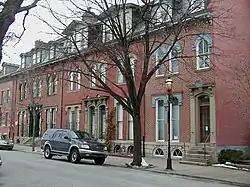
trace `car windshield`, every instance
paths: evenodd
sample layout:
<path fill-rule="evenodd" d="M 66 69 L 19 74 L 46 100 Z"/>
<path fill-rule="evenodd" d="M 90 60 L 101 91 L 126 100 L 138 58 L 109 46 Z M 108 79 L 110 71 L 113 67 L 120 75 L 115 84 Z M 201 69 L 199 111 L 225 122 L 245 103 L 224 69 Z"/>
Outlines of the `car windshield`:
<path fill-rule="evenodd" d="M 71 138 L 75 139 L 79 139 L 90 140 L 92 139 L 88 133 L 87 132 L 75 131 L 73 132 L 71 132 Z"/>
<path fill-rule="evenodd" d="M 8 136 L 6 135 L 0 134 L 0 140 L 9 140 Z"/>

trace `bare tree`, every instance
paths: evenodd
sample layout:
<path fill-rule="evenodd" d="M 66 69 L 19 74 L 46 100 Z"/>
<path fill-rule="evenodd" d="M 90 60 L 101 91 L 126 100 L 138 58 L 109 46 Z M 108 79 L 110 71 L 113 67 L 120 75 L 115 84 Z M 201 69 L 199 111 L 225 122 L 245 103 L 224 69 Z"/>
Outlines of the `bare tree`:
<path fill-rule="evenodd" d="M 210 26 L 215 17 L 212 17 L 210 9 L 206 9 L 208 5 L 208 1 L 190 0 L 180 3 L 182 1 L 173 1 L 176 3 L 171 4 L 172 1 L 163 0 L 156 1 L 148 0 L 139 1 L 135 4 L 130 3 L 126 0 L 117 0 L 113 1 L 105 0 L 96 0 L 82 1 L 68 0 L 65 5 L 71 13 L 69 16 L 51 9 L 50 5 L 44 6 L 64 28 L 56 28 L 46 20 L 40 19 L 46 23 L 58 34 L 62 36 L 66 42 L 67 53 L 68 57 L 75 57 L 74 59 L 69 58 L 69 65 L 64 69 L 70 72 L 80 73 L 82 80 L 81 82 L 72 79 L 68 80 L 76 83 L 87 89 L 104 92 L 109 94 L 133 117 L 134 149 L 133 160 L 132 165 L 141 166 L 141 105 L 147 84 L 155 73 L 162 71 L 166 72 L 170 75 L 174 73 L 173 65 L 173 61 L 177 60 L 189 71 L 194 73 L 195 66 L 191 59 L 196 55 L 185 52 L 186 44 L 190 37 L 200 34 L 218 34 L 223 35 L 221 31 L 211 31 Z M 209 55 L 200 56 L 205 65 L 212 65 L 208 57 L 212 53 L 208 50 Z M 72 19 L 72 17 L 76 19 L 69 27 L 63 20 L 67 19 Z M 171 62 L 173 68 L 169 68 Z"/>
<path fill-rule="evenodd" d="M 2 48 L 4 44 L 5 43 L 11 38 L 13 37 L 13 33 L 9 35 L 8 36 L 8 31 L 11 24 L 14 23 L 15 19 L 15 16 L 21 13 L 25 12 L 23 20 L 23 31 L 20 36 L 16 36 L 15 34 L 15 37 L 21 38 L 25 30 L 26 30 L 25 26 L 25 22 L 27 15 L 28 17 L 29 12 L 32 8 L 36 7 L 39 0 L 33 0 L 33 2 L 31 4 L 27 5 L 22 5 L 27 1 L 23 0 L 6 0 L 5 2 L 1 2 L 0 5 L 0 63 L 2 59 Z"/>

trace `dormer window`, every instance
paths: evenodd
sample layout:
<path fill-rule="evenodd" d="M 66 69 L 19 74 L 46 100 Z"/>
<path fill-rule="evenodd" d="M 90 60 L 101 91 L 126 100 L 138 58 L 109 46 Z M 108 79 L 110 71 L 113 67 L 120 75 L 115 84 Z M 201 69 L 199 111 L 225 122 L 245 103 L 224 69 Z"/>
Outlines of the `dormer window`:
<path fill-rule="evenodd" d="M 112 40 L 113 36 L 109 25 L 110 24 L 108 20 L 104 25 L 103 23 L 103 41 L 104 43 Z"/>
<path fill-rule="evenodd" d="M 160 1 L 156 2 L 156 5 L 154 13 L 155 18 L 155 22 L 158 24 L 160 24 L 171 20 L 172 18 L 172 5 L 171 1 L 163 0 L 164 1 Z"/>
<path fill-rule="evenodd" d="M 25 56 L 21 56 L 21 68 L 25 68 L 26 64 L 25 63 L 25 59 L 26 57 Z"/>
<path fill-rule="evenodd" d="M 132 11 L 130 10 L 126 10 L 125 13 L 125 30 L 124 28 L 124 22 L 123 24 L 124 20 L 124 16 L 123 18 L 124 15 L 122 10 L 121 13 L 119 15 L 119 19 L 121 28 L 123 35 L 125 32 L 125 31 L 126 28 L 126 34 L 129 32 L 132 27 Z"/>
<path fill-rule="evenodd" d="M 40 63 L 41 61 L 41 51 L 37 51 L 37 63 Z"/>
<path fill-rule="evenodd" d="M 37 61 L 36 55 L 36 51 L 34 49 L 32 58 L 33 64 L 36 64 L 36 59 Z"/>
<path fill-rule="evenodd" d="M 190 3 L 191 3 L 190 6 L 191 12 L 193 13 L 203 10 L 205 7 L 205 0 L 191 0 Z"/>
<path fill-rule="evenodd" d="M 49 55 L 49 59 L 51 59 L 55 58 L 55 47 L 53 46 L 50 47 Z"/>

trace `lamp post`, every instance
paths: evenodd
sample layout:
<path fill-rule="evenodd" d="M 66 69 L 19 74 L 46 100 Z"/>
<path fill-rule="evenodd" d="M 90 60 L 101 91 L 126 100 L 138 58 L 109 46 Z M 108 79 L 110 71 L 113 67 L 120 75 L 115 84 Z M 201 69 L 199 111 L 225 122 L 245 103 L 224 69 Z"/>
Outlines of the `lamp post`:
<path fill-rule="evenodd" d="M 165 169 L 171 170 L 173 169 L 172 166 L 171 151 L 170 139 L 171 140 L 170 134 L 171 136 L 170 129 L 170 105 L 172 101 L 172 89 L 173 81 L 169 76 L 168 79 L 165 81 L 166 85 L 167 92 L 168 98 L 168 117 L 167 121 L 168 125 L 168 151 L 167 164 L 167 168 Z"/>

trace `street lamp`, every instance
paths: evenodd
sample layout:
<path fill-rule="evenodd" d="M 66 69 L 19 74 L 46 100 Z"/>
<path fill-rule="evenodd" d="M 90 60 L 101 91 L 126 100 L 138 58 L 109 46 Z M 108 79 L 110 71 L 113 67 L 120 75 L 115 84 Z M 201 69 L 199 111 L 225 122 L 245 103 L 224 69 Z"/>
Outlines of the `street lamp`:
<path fill-rule="evenodd" d="M 168 79 L 165 81 L 167 90 L 168 100 L 168 117 L 167 121 L 168 125 L 168 151 L 167 164 L 167 168 L 165 169 L 171 170 L 173 169 L 172 166 L 171 151 L 170 138 L 171 140 L 170 133 L 171 135 L 170 130 L 170 105 L 172 101 L 172 91 L 173 81 L 169 76 Z"/>

